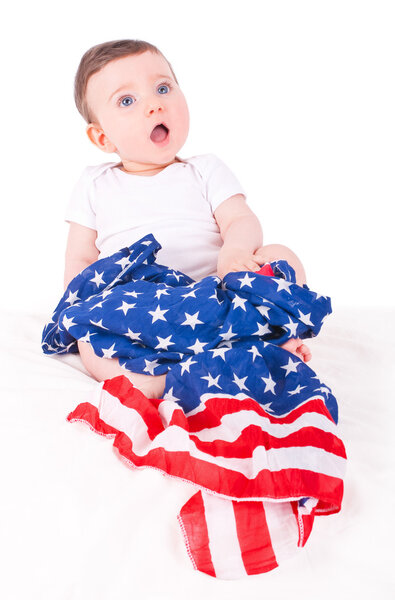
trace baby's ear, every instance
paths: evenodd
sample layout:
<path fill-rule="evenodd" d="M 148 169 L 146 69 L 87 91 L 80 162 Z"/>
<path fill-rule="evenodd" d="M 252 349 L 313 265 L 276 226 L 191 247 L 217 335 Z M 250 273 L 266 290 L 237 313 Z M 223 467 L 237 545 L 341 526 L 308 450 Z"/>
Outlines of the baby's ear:
<path fill-rule="evenodd" d="M 112 153 L 116 152 L 116 148 L 114 144 L 108 139 L 106 135 L 100 127 L 100 126 L 94 123 L 89 123 L 86 129 L 86 132 L 91 142 L 97 147 L 101 150 L 107 153 Z"/>

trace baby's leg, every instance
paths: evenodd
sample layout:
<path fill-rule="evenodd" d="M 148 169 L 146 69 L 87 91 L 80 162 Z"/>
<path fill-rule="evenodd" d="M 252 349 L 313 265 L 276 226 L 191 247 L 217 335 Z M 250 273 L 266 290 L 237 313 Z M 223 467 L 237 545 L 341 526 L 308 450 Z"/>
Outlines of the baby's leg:
<path fill-rule="evenodd" d="M 304 268 L 300 260 L 292 250 L 285 246 L 280 244 L 271 244 L 261 247 L 255 251 L 254 256 L 258 259 L 257 262 L 261 264 L 278 260 L 285 260 L 292 266 L 295 271 L 297 285 L 303 286 L 306 282 L 306 276 Z"/>
<path fill-rule="evenodd" d="M 82 362 L 89 373 L 98 381 L 103 381 L 121 375 L 126 376 L 136 388 L 143 392 L 149 398 L 162 398 L 165 387 L 166 374 L 156 376 L 150 375 L 146 375 L 139 373 L 134 373 L 120 366 L 118 359 L 114 358 L 111 359 L 97 356 L 89 343 L 77 341 L 78 346 Z"/>

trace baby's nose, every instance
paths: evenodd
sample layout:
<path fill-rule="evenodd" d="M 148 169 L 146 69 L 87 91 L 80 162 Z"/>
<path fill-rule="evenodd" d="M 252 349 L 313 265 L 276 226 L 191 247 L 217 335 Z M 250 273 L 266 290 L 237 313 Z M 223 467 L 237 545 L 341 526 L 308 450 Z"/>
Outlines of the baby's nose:
<path fill-rule="evenodd" d="M 156 112 L 161 112 L 163 109 L 163 105 L 160 99 L 156 98 L 155 99 L 147 102 L 147 106 L 146 110 L 148 115 L 150 115 Z"/>

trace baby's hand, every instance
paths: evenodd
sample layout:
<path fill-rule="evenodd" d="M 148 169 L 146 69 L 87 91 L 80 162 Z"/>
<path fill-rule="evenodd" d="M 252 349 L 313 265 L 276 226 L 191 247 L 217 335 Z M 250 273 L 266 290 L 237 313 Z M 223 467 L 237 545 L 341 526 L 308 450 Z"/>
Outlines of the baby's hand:
<path fill-rule="evenodd" d="M 305 362 L 308 362 L 312 357 L 310 349 L 304 344 L 300 338 L 291 338 L 279 346 L 294 354 L 299 358 Z"/>
<path fill-rule="evenodd" d="M 217 271 L 218 275 L 222 280 L 228 272 L 250 271 L 260 271 L 261 265 L 257 262 L 257 258 L 250 252 L 242 248 L 223 246 L 219 253 L 217 264 Z"/>

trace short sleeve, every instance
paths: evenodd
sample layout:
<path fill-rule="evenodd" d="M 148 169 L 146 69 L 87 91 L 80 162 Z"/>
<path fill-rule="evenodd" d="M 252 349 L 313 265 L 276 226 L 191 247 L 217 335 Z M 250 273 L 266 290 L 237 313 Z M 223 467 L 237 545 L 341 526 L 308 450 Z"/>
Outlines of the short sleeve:
<path fill-rule="evenodd" d="M 205 176 L 206 182 L 206 188 L 207 198 L 211 206 L 213 213 L 223 201 L 236 194 L 243 194 L 247 199 L 247 195 L 244 189 L 235 175 L 227 165 L 214 154 L 208 154 L 207 159 Z"/>
<path fill-rule="evenodd" d="M 82 173 L 79 180 L 75 184 L 65 210 L 64 219 L 67 222 L 74 222 L 96 230 L 96 215 L 92 207 L 91 200 L 91 187 L 92 179 L 91 168 L 87 167 Z"/>

